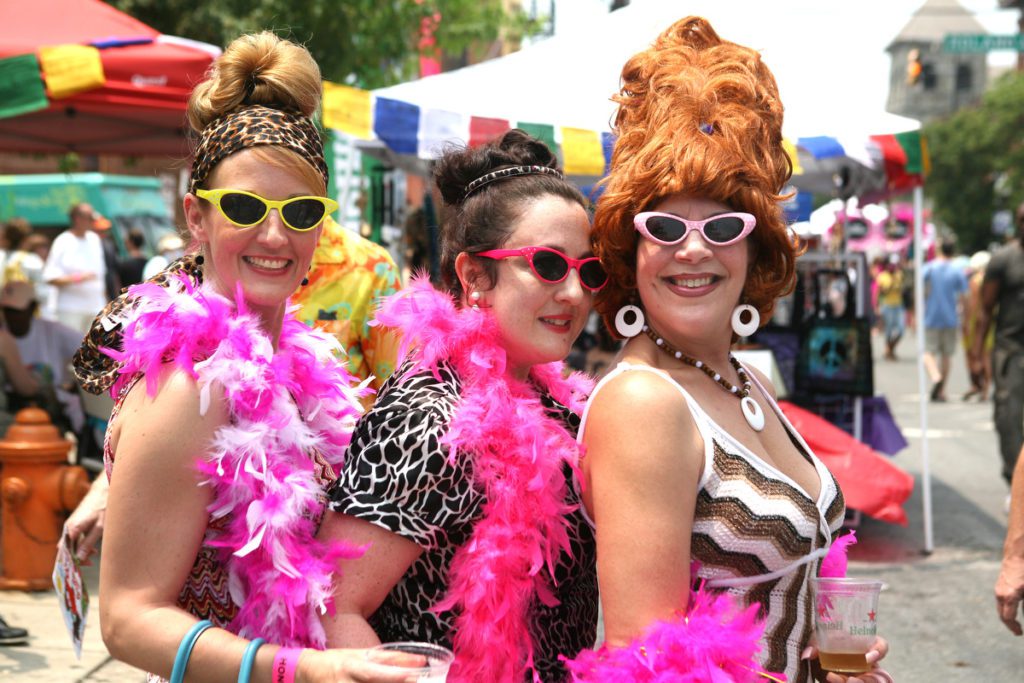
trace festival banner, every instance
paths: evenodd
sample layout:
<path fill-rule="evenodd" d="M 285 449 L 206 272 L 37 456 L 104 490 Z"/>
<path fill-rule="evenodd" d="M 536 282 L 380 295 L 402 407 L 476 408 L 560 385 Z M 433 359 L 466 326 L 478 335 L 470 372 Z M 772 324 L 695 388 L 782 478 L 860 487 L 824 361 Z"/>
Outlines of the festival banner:
<path fill-rule="evenodd" d="M 373 138 L 372 115 L 373 108 L 372 99 L 372 92 L 324 81 L 323 86 L 323 124 L 325 128 L 337 129 L 357 138 L 366 140 Z"/>
<path fill-rule="evenodd" d="M 47 92 L 52 99 L 60 99 L 103 86 L 106 82 L 99 50 L 95 47 L 82 45 L 59 45 L 61 46 L 40 47 L 38 51 L 40 65 L 43 71 Z"/>

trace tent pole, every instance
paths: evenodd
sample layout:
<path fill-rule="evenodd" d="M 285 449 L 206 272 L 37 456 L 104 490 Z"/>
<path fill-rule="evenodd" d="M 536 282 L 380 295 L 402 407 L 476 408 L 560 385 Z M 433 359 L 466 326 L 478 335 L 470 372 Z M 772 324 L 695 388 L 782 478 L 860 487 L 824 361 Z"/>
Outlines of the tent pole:
<path fill-rule="evenodd" d="M 923 227 L 923 188 L 917 185 L 913 192 L 914 226 L 914 314 L 917 350 L 918 380 L 919 387 L 923 506 L 924 528 L 924 553 L 930 554 L 934 549 L 933 534 L 930 465 L 928 430 L 928 400 L 927 377 L 923 360 L 925 351 L 924 304 L 923 269 L 924 262 Z"/>

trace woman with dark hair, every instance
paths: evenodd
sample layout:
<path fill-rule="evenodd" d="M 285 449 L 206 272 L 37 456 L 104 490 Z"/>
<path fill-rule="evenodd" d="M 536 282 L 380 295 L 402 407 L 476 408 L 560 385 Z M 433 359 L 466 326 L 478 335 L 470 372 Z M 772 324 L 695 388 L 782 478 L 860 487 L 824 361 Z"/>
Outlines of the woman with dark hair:
<path fill-rule="evenodd" d="M 320 534 L 370 546 L 362 557 L 340 563 L 344 579 L 334 593 L 335 615 L 325 618 L 329 645 L 364 646 L 383 641 L 420 640 L 451 646 L 457 656 L 448 681 L 523 681 L 531 670 L 543 681 L 565 678 L 559 654 L 573 655 L 594 642 L 597 616 L 593 537 L 579 510 L 579 496 L 567 482 L 579 464 L 574 432 L 588 385 L 580 376 L 565 377 L 563 362 L 586 321 L 593 296 L 608 279 L 590 246 L 590 228 L 585 199 L 562 175 L 546 145 L 514 129 L 485 147 L 449 150 L 437 164 L 433 176 L 445 202 L 441 263 L 443 291 L 436 291 L 422 275 L 378 310 L 377 323 L 401 330 L 404 362 L 383 387 L 372 409 L 357 424 L 344 468 L 331 491 L 331 510 Z"/>
<path fill-rule="evenodd" d="M 338 207 L 326 194 L 328 173 L 321 137 L 312 118 L 319 104 L 322 84 L 318 67 L 306 49 L 267 32 L 241 37 L 230 44 L 189 98 L 189 119 L 198 137 L 184 209 L 191 252 L 152 281 L 133 287 L 104 310 L 76 359 L 76 372 L 92 389 L 109 386 L 116 401 L 103 449 L 110 485 L 100 582 L 103 641 L 115 657 L 159 676 L 196 681 L 401 681 L 405 678 L 367 660 L 364 652 L 321 651 L 326 641 L 318 616 L 330 592 L 335 558 L 359 550 L 314 539 L 326 505 L 326 494 L 360 408 L 359 391 L 334 354 L 340 350 L 333 338 L 312 331 L 287 312 L 289 298 L 308 271 L 324 218 Z"/>
<path fill-rule="evenodd" d="M 756 677 L 743 636 L 752 608 L 765 623 L 758 658 L 764 673 L 780 672 L 796 683 L 810 680 L 813 622 L 809 586 L 842 523 L 845 505 L 836 481 L 780 412 L 769 380 L 731 355 L 733 341 L 751 335 L 772 312 L 776 298 L 793 288 L 796 241 L 785 225 L 780 195 L 793 169 L 782 144 L 782 106 L 773 76 L 754 50 L 722 40 L 705 20 L 691 16 L 672 25 L 648 49 L 632 57 L 623 68 L 612 168 L 595 216 L 594 245 L 611 278 L 594 303 L 609 327 L 627 340 L 614 365 L 591 395 L 579 434 L 588 456 L 582 461 L 584 507 L 596 525 L 601 596 L 607 641 L 612 648 L 636 647 L 632 665 L 673 666 L 663 649 L 676 624 L 681 638 L 696 627 L 711 595 L 727 591 L 750 609 L 735 621 L 711 619 L 711 637 L 673 650 L 679 661 L 729 664 L 741 681 Z M 591 674 L 612 659 L 589 659 L 574 670 Z M 884 641 L 869 655 L 873 663 L 885 653 Z M 883 680 L 879 670 L 852 680 Z M 727 621 L 737 632 L 713 634 Z"/>

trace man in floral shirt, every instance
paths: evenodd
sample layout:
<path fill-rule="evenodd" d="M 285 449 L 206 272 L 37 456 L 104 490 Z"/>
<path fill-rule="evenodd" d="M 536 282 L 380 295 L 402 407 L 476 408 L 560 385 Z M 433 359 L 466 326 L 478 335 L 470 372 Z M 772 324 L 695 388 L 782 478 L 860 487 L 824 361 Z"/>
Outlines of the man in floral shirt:
<path fill-rule="evenodd" d="M 372 386 L 377 390 L 394 370 L 399 340 L 392 332 L 370 325 L 378 300 L 396 292 L 401 287 L 399 271 L 387 250 L 347 229 L 328 218 L 324 223 L 324 230 L 315 253 L 307 284 L 299 288 L 292 298 L 292 303 L 300 306 L 297 316 L 299 320 L 336 336 L 348 355 L 348 370 L 362 380 L 373 375 Z"/>

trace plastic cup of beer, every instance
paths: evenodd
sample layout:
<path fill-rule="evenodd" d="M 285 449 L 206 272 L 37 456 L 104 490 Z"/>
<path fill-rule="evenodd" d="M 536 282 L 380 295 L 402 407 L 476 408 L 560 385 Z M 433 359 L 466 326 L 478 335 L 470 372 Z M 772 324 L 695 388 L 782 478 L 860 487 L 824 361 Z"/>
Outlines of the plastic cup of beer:
<path fill-rule="evenodd" d="M 454 658 L 453 652 L 445 647 L 423 642 L 392 642 L 373 647 L 366 652 L 369 660 L 389 668 L 396 672 L 402 672 L 408 675 L 407 680 L 423 683 L 444 683 Z"/>
<path fill-rule="evenodd" d="M 817 577 L 811 579 L 814 594 L 815 616 L 815 629 L 821 667 L 826 670 L 841 673 L 862 673 L 872 669 L 865 657 L 875 643 L 877 631 L 877 612 L 879 593 L 883 583 L 877 580 L 865 579 Z"/>

